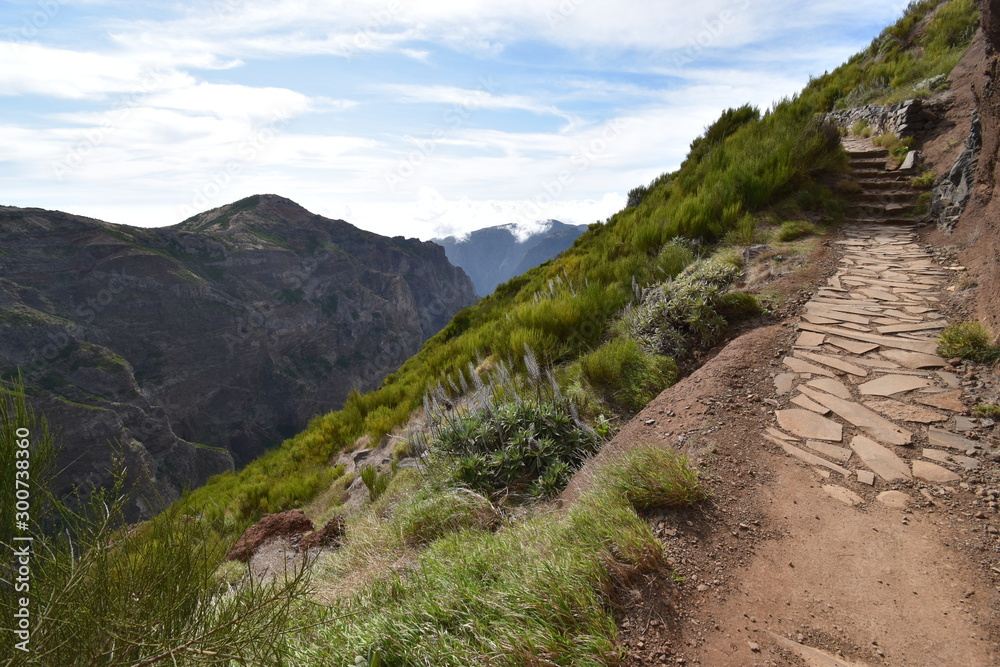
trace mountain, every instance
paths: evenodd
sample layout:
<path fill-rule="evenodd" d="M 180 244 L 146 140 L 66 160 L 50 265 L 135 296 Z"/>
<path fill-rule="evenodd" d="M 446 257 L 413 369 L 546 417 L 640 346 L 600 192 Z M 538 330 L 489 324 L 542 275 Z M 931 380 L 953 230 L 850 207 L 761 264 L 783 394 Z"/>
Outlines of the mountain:
<path fill-rule="evenodd" d="M 444 247 L 450 261 L 465 270 L 472 280 L 477 293 L 481 296 L 489 295 L 499 285 L 555 257 L 573 245 L 576 239 L 588 229 L 588 225 L 569 225 L 550 219 L 543 230 L 523 240 L 516 236 L 516 226 L 506 225 L 478 230 L 463 238 L 452 236 L 432 241 Z"/>
<path fill-rule="evenodd" d="M 469 277 L 449 263 L 441 247 L 414 239 L 384 237 L 309 212 L 288 199 L 262 194 L 210 211 L 168 228 L 142 229 L 39 209 L 0 207 L 0 373 L 9 378 L 21 369 L 38 408 L 62 434 L 64 473 L 61 490 L 86 482 L 106 483 L 115 441 L 131 477 L 169 501 L 183 488 L 199 487 L 211 475 L 243 465 L 306 426 L 311 417 L 341 406 L 352 389 L 373 389 L 475 297 Z"/>

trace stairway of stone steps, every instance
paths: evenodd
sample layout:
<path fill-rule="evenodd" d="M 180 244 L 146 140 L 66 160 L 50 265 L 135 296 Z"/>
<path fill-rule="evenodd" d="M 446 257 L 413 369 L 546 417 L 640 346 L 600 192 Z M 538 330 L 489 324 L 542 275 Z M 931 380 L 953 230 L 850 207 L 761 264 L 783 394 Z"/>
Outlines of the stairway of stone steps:
<path fill-rule="evenodd" d="M 888 170 L 889 153 L 886 149 L 856 144 L 847 146 L 851 169 L 862 191 L 850 198 L 846 220 L 847 224 L 904 225 L 912 224 L 919 192 L 909 184 L 913 174 Z"/>

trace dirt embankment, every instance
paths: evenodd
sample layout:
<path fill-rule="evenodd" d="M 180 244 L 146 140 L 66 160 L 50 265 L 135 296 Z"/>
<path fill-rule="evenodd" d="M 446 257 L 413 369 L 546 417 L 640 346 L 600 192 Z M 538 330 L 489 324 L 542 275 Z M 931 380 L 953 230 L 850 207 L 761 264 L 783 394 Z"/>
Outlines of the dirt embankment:
<path fill-rule="evenodd" d="M 957 251 L 958 260 L 969 269 L 967 278 L 958 285 L 954 305 L 962 309 L 968 317 L 980 320 L 996 333 L 1000 333 L 1000 300 L 997 296 L 997 289 L 1000 285 L 1000 197 L 995 196 L 995 186 L 1000 175 L 997 157 L 1000 150 L 1000 55 L 1000 2 L 982 0 L 983 28 L 951 76 L 952 108 L 948 111 L 949 131 L 940 135 L 924 147 L 929 166 L 940 174 L 948 172 L 962 148 L 961 143 L 969 132 L 973 110 L 978 109 L 982 126 L 983 143 L 976 171 L 976 184 L 968 205 L 950 235 L 937 231 L 926 235 L 927 242 Z"/>

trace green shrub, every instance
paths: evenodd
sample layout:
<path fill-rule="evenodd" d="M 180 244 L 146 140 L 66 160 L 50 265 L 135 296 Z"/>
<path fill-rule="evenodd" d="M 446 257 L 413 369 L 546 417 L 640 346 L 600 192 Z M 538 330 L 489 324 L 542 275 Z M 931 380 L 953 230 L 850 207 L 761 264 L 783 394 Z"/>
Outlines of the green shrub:
<path fill-rule="evenodd" d="M 973 408 L 972 414 L 976 417 L 996 420 L 1000 420 L 1000 405 L 992 404 L 979 404 Z"/>
<path fill-rule="evenodd" d="M 74 665 L 174 664 L 197 659 L 216 663 L 279 664 L 291 661 L 287 639 L 296 628 L 291 609 L 302 602 L 310 587 L 304 571 L 297 571 L 268 585 L 258 580 L 249 582 L 220 567 L 232 544 L 215 540 L 210 523 L 198 517 L 180 515 L 176 506 L 154 520 L 134 527 L 126 524 L 126 507 L 130 501 L 123 468 L 118 468 L 112 488 L 90 490 L 89 497 L 77 496 L 72 504 L 53 496 L 50 488 L 54 443 L 45 423 L 26 405 L 22 384 L 0 387 L 0 466 L 18 461 L 17 429 L 30 431 L 31 487 L 29 529 L 17 535 L 31 534 L 31 627 L 29 663 L 14 645 L 13 634 L 0 645 L 0 661 L 7 664 Z M 22 546 L 12 541 L 13 517 L 8 514 L 0 529 L 0 547 L 6 551 Z M 0 595 L 0 614 L 13 619 L 20 606 L 16 595 Z M 6 507 L 14 507 L 13 473 L 0 480 L 0 494 Z M 17 560 L 0 559 L 0 580 L 8 584 L 15 581 Z"/>
<path fill-rule="evenodd" d="M 719 314 L 728 322 L 735 322 L 764 313 L 765 311 L 760 301 L 755 295 L 744 292 L 729 292 L 720 297 L 716 307 Z"/>
<path fill-rule="evenodd" d="M 661 355 L 651 354 L 642 349 L 638 342 L 630 338 L 618 337 L 580 359 L 583 375 L 607 403 L 628 413 L 633 414 L 638 412 L 662 391 L 676 382 L 678 369 L 672 359 Z"/>
<path fill-rule="evenodd" d="M 448 409 L 441 406 L 445 398 L 440 392 L 426 404 L 431 426 L 431 436 L 426 445 L 436 466 L 446 470 L 451 480 L 480 492 L 548 497 L 562 490 L 575 470 L 599 447 L 601 440 L 592 429 L 579 420 L 575 405 L 563 395 L 554 378 L 544 374 L 529 351 L 524 358 L 531 384 L 521 387 L 504 365 L 500 368 L 495 379 L 488 384 L 478 380 L 474 383 L 480 387 L 468 408 Z"/>
<path fill-rule="evenodd" d="M 361 467 L 359 471 L 362 481 L 369 492 L 370 501 L 374 502 L 380 498 L 388 487 L 391 478 L 390 474 L 380 472 L 375 465 L 368 464 Z"/>
<path fill-rule="evenodd" d="M 933 187 L 936 177 L 936 172 L 933 170 L 926 170 L 919 176 L 911 179 L 911 185 L 916 188 L 927 190 Z"/>
<path fill-rule="evenodd" d="M 933 198 L 933 192 L 925 192 L 920 194 L 917 198 L 914 209 L 914 215 L 918 217 L 926 215 L 930 208 Z"/>
<path fill-rule="evenodd" d="M 870 137 L 872 133 L 867 120 L 862 119 L 851 125 L 850 133 L 855 136 L 864 137 Z"/>
<path fill-rule="evenodd" d="M 690 357 L 694 351 L 708 349 L 720 339 L 728 324 L 718 310 L 728 289 L 741 273 L 741 269 L 733 264 L 716 260 L 703 261 L 691 266 L 674 280 L 665 282 L 645 291 L 641 302 L 624 310 L 620 320 L 615 327 L 618 333 L 639 342 L 647 353 L 679 360 Z"/>
<path fill-rule="evenodd" d="M 930 21 L 926 29 L 924 40 L 926 47 L 930 53 L 942 53 L 968 43 L 972 38 L 979 24 L 979 12 L 975 0 L 954 0 L 945 5 Z"/>
<path fill-rule="evenodd" d="M 955 357 L 985 363 L 994 363 L 1000 360 L 1000 347 L 992 343 L 991 333 L 979 322 L 961 322 L 949 326 L 940 334 L 937 353 L 944 358 L 951 358 Z"/>
<path fill-rule="evenodd" d="M 693 469 L 687 456 L 672 449 L 650 445 L 645 445 L 625 452 L 599 468 L 595 475 L 595 487 L 607 490 L 623 498 L 639 512 L 659 507 L 690 506 L 705 498 L 705 492 L 700 484 L 697 472 Z"/>
<path fill-rule="evenodd" d="M 811 235 L 816 233 L 816 227 L 812 223 L 802 220 L 785 221 L 780 227 L 777 234 L 778 241 L 787 242 L 793 241 L 805 236 Z"/>

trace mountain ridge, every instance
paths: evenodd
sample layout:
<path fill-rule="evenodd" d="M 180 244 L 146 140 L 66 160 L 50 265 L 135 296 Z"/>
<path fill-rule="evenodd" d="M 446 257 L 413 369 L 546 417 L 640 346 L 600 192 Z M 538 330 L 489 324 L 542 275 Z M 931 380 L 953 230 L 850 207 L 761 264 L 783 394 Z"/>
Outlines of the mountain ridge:
<path fill-rule="evenodd" d="M 588 229 L 588 225 L 568 225 L 556 220 L 547 220 L 545 228 L 522 239 L 517 233 L 518 225 L 509 224 L 480 229 L 462 237 L 454 236 L 432 239 L 444 248 L 450 261 L 464 269 L 468 273 L 480 296 L 487 296 L 499 285 L 555 257 L 568 248 Z"/>
<path fill-rule="evenodd" d="M 85 483 L 107 482 L 110 454 L 102 445 L 114 439 L 124 444 L 130 470 L 145 489 L 172 501 L 183 488 L 196 488 L 212 475 L 244 464 L 301 428 L 315 415 L 340 405 L 352 389 L 372 389 L 450 320 L 453 313 L 475 301 L 472 285 L 465 273 L 451 265 L 440 247 L 417 239 L 387 238 L 311 213 L 291 200 L 274 195 L 258 195 L 206 212 L 171 227 L 149 229 L 118 225 L 61 212 L 0 206 L 0 248 L 0 373 L 11 379 L 20 367 L 42 409 L 64 433 L 68 460 L 87 454 L 64 478 L 63 490 Z"/>

